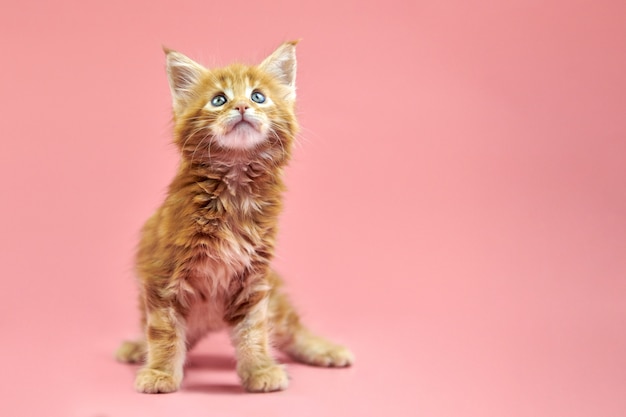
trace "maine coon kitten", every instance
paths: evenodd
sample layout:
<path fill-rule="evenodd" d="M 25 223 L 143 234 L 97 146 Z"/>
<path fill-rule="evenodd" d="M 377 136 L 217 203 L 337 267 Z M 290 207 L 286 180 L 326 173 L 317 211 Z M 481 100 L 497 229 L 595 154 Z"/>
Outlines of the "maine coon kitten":
<path fill-rule="evenodd" d="M 167 50 L 167 70 L 173 101 L 175 142 L 181 153 L 180 165 L 163 204 L 144 226 L 137 254 L 136 267 L 140 283 L 141 324 L 145 335 L 138 340 L 124 342 L 117 352 L 118 359 L 125 362 L 145 362 L 136 377 L 135 388 L 146 393 L 171 392 L 180 388 L 186 352 L 206 333 L 228 326 L 236 352 L 237 372 L 245 389 L 254 393 L 286 389 L 288 378 L 284 368 L 273 359 L 269 346 L 274 345 L 301 362 L 321 366 L 347 366 L 353 362 L 352 354 L 346 349 L 313 334 L 302 325 L 294 308 L 281 290 L 281 279 L 270 267 L 274 249 L 283 188 L 282 171 L 289 157 L 297 126 L 294 110 L 296 64 L 295 41 L 283 44 L 258 66 L 233 65 L 218 69 L 207 69 L 178 52 Z"/>

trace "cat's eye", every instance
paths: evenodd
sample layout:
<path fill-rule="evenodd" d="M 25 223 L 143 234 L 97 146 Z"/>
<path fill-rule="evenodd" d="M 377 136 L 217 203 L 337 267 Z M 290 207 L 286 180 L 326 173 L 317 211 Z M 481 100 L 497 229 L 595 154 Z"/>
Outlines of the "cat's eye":
<path fill-rule="evenodd" d="M 211 104 L 216 107 L 218 107 L 224 105 L 227 101 L 226 97 L 224 95 L 220 94 L 218 95 L 217 95 L 211 100 Z"/>
<path fill-rule="evenodd" d="M 251 94 L 251 98 L 254 102 L 259 103 L 263 103 L 266 101 L 266 97 L 261 93 L 257 91 L 255 91 Z"/>

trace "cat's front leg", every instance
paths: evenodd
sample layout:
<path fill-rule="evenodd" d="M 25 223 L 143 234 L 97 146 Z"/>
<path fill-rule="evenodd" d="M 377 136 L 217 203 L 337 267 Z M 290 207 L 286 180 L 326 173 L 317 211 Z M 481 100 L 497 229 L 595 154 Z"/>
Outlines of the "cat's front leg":
<path fill-rule="evenodd" d="M 164 307 L 148 312 L 146 327 L 147 356 L 145 365 L 138 371 L 135 382 L 135 387 L 139 392 L 150 393 L 166 393 L 176 391 L 180 386 L 183 376 L 183 366 L 186 352 L 184 322 L 179 313 L 172 307 Z"/>
<path fill-rule="evenodd" d="M 269 341 L 268 308 L 268 295 L 266 291 L 258 291 L 245 297 L 245 302 L 236 305 L 226 318 L 233 325 L 231 329 L 231 338 L 236 351 L 237 363 L 237 372 L 245 389 L 250 392 L 267 392 L 285 390 L 288 386 L 288 376 L 284 366 L 277 363 L 271 355 Z"/>

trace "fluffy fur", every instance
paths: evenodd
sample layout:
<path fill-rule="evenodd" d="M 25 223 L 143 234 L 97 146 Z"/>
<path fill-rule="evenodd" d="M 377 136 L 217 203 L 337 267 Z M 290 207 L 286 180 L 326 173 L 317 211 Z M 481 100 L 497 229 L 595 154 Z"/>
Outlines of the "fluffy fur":
<path fill-rule="evenodd" d="M 171 392 L 180 388 L 186 352 L 208 332 L 228 326 L 236 352 L 237 372 L 245 389 L 254 392 L 282 390 L 289 384 L 285 369 L 272 358 L 269 346 L 274 345 L 301 362 L 319 366 L 348 366 L 354 359 L 347 349 L 314 335 L 303 326 L 294 308 L 281 289 L 281 278 L 269 267 L 274 250 L 283 189 L 282 171 L 289 158 L 297 127 L 294 111 L 296 62 L 295 51 L 296 42 L 286 42 L 258 66 L 234 64 L 224 68 L 207 69 L 178 52 L 166 50 L 167 69 L 173 102 L 175 143 L 182 154 L 179 169 L 169 188 L 165 201 L 144 226 L 137 254 L 136 267 L 140 285 L 141 325 L 145 336 L 135 341 L 124 342 L 117 352 L 118 359 L 125 362 L 145 362 L 136 377 L 135 388 L 146 393 Z"/>

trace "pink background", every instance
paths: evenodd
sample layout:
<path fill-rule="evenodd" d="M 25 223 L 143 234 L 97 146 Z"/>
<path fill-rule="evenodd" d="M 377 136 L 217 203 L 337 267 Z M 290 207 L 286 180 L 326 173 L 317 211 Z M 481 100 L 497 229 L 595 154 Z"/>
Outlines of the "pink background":
<path fill-rule="evenodd" d="M 138 416 L 569 416 L 624 417 L 626 408 L 626 5 L 623 1 L 535 0 L 485 1 L 278 1 L 59 1 L 4 2 L 0 9 L 1 58 L 0 75 L 0 172 L 1 342 L 0 415 L 89 417 Z M 276 266 L 288 277 L 290 292 L 313 328 L 351 346 L 357 357 L 356 367 L 332 371 L 289 364 L 292 381 L 289 391 L 267 395 L 244 394 L 237 383 L 229 340 L 221 333 L 192 352 L 182 392 L 158 396 L 137 395 L 132 388 L 135 368 L 111 360 L 118 343 L 138 330 L 131 256 L 141 224 L 161 200 L 178 158 L 170 140 L 170 103 L 161 44 L 177 49 L 206 64 L 259 60 L 281 42 L 299 37 L 299 111 L 303 132 L 290 170 Z"/>

